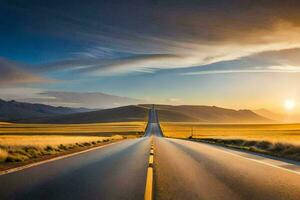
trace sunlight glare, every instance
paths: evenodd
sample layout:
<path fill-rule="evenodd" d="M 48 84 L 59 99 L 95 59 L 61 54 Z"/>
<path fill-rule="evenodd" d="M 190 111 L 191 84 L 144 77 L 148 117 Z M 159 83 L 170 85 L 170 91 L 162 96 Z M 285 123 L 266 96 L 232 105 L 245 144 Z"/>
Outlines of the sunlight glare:
<path fill-rule="evenodd" d="M 286 110 L 290 111 L 294 109 L 296 105 L 295 101 L 291 99 L 286 99 L 284 102 L 284 106 Z"/>

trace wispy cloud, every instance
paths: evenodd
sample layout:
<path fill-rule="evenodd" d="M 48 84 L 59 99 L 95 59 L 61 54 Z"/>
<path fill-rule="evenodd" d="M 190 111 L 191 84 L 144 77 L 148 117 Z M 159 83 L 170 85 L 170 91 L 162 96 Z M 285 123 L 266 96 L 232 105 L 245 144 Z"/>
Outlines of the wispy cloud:
<path fill-rule="evenodd" d="M 38 71 L 46 71 L 69 70 L 75 72 L 94 76 L 99 75 L 106 75 L 119 74 L 131 72 L 151 72 L 156 69 L 169 67 L 169 61 L 175 62 L 177 59 L 177 65 L 182 61 L 181 56 L 174 55 L 168 54 L 145 54 L 143 55 L 137 55 L 128 57 L 116 58 L 113 59 L 109 58 L 97 58 L 93 57 L 87 58 L 72 59 L 60 61 L 53 63 L 42 65 L 38 68 Z M 177 67 L 174 65 L 170 68 Z"/>
<path fill-rule="evenodd" d="M 171 0 L 166 2 L 138 1 L 131 3 L 122 3 L 116 4 L 112 2 L 90 0 L 89 3 L 63 4 L 59 7 L 54 3 L 45 3 L 41 2 L 33 4 L 26 3 L 14 4 L 9 4 L 22 14 L 26 13 L 26 20 L 33 22 L 26 28 L 45 34 L 68 39 L 83 44 L 88 48 L 75 52 L 75 58 L 62 59 L 54 63 L 49 63 L 42 66 L 36 65 L 35 69 L 58 70 L 70 70 L 80 73 L 92 75 L 111 75 L 136 72 L 150 72 L 161 69 L 186 68 L 206 65 L 219 62 L 234 60 L 264 52 L 300 48 L 300 36 L 299 3 L 292 1 L 265 1 L 261 2 L 247 1 L 230 1 L 225 3 L 217 1 L 196 1 L 188 0 L 183 3 Z"/>
<path fill-rule="evenodd" d="M 127 105 L 135 104 L 146 103 L 147 101 L 139 99 L 114 95 L 98 92 L 78 92 L 56 91 L 46 91 L 42 89 L 18 87 L 11 87 L 9 88 L 0 88 L 0 98 L 7 100 L 16 100 L 24 102 L 35 103 L 39 103 L 52 105 L 57 106 L 80 107 L 91 108 L 95 109 L 96 108 L 108 108 Z"/>
<path fill-rule="evenodd" d="M 298 70 L 291 70 L 269 69 L 251 70 L 219 70 L 203 71 L 189 72 L 179 74 L 181 75 L 200 75 L 217 74 L 224 74 L 241 73 L 300 73 L 300 68 L 296 69 Z"/>
<path fill-rule="evenodd" d="M 25 3 L 20 2 L 16 3 L 12 2 L 6 4 L 21 20 L 27 31 L 51 37 L 61 38 L 80 44 L 85 47 L 72 52 L 71 57 L 58 59 L 54 62 L 45 62 L 41 64 L 26 66 L 37 73 L 46 74 L 53 71 L 76 74 L 79 79 L 83 76 L 106 76 L 130 73 L 149 73 L 163 69 L 187 69 L 182 74 L 188 75 L 197 74 L 236 73 L 249 73 L 268 72 L 272 73 L 291 72 L 296 73 L 298 69 L 290 70 L 286 68 L 278 69 L 267 68 L 274 66 L 300 66 L 300 61 L 295 59 L 294 63 L 282 58 L 279 63 L 278 59 L 267 53 L 276 51 L 283 54 L 283 50 L 288 50 L 300 48 L 300 32 L 299 3 L 292 1 L 268 1 L 259 2 L 230 0 L 226 2 L 214 1 L 200 1 L 188 0 L 183 3 L 174 0 L 170 0 L 161 2 L 137 0 L 130 3 L 126 2 L 115 3 L 107 1 L 89 0 L 83 3 L 79 1 L 75 3 L 63 2 L 59 6 L 54 2 L 38 2 L 29 0 Z M 253 67 L 247 68 L 235 65 L 232 69 L 215 69 L 190 71 L 190 68 L 213 67 L 214 64 L 242 59 L 266 52 L 266 56 L 261 55 L 262 59 L 267 58 L 274 61 L 260 70 Z M 6 82 L 11 79 L 15 82 L 37 81 L 38 76 L 23 71 L 24 79 L 17 78 L 13 79 L 7 78 Z M 25 70 L 23 66 L 19 64 L 18 68 Z"/>
<path fill-rule="evenodd" d="M 189 69 L 178 73 L 181 75 L 195 75 L 218 74 L 241 73 L 300 73 L 300 61 L 298 56 L 300 52 L 300 48 L 293 48 L 291 49 L 280 50 L 274 51 L 268 51 L 251 55 L 234 60 L 225 62 L 223 61 L 202 66 L 198 67 L 190 68 Z"/>
<path fill-rule="evenodd" d="M 28 84 L 37 83 L 43 83 L 50 82 L 50 80 L 42 77 L 33 73 L 31 73 L 21 68 L 22 66 L 23 65 L 1 58 L 0 59 L 0 87 L 4 87 L 12 85 Z"/>

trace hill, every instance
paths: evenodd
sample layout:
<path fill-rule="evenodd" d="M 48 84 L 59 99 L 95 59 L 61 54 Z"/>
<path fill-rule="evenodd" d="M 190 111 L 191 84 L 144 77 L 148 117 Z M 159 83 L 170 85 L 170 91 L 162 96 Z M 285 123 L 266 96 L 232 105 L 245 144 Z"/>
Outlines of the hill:
<path fill-rule="evenodd" d="M 143 107 L 131 105 L 130 106 L 126 106 L 114 108 L 88 112 L 57 116 L 50 117 L 36 118 L 21 120 L 18 122 L 27 123 L 46 123 L 61 124 L 84 123 L 110 122 L 134 121 L 147 121 L 148 109 Z"/>
<path fill-rule="evenodd" d="M 163 105 L 156 105 L 155 107 L 157 110 L 160 121 L 179 122 L 179 121 L 184 122 L 192 122 L 215 123 L 270 123 L 274 121 L 259 115 L 250 110 L 239 110 L 229 109 L 213 106 L 203 106 L 183 105 L 179 106 Z M 147 108 L 152 105 L 141 105 Z"/>
<path fill-rule="evenodd" d="M 85 109 L 79 109 L 63 107 L 56 107 L 47 105 L 24 103 L 13 101 L 6 101 L 0 100 L 0 121 L 23 123 L 55 123 L 60 124 L 83 123 L 112 122 L 133 121 L 146 121 L 148 116 L 148 110 L 153 105 L 142 104 L 144 105 L 132 105 L 94 111 L 82 112 L 87 110 Z M 180 106 L 162 105 L 156 105 L 155 107 L 158 112 L 159 119 L 163 122 L 169 121 L 170 122 L 191 122 L 214 123 L 269 123 L 274 121 L 255 113 L 250 110 L 237 110 L 229 109 L 213 106 L 202 106 L 184 105 Z"/>
<path fill-rule="evenodd" d="M 265 109 L 259 109 L 252 112 L 254 112 L 259 115 L 260 115 L 269 119 L 271 119 L 275 121 L 287 123 L 299 123 L 300 121 L 300 115 L 293 113 L 288 113 L 284 114 L 284 113 L 281 114 L 272 112 L 272 111 Z"/>
<path fill-rule="evenodd" d="M 284 121 L 284 117 L 282 115 L 275 113 L 272 112 L 266 109 L 259 109 L 257 110 L 253 110 L 253 112 L 255 112 L 257 114 L 270 119 L 277 121 Z"/>
<path fill-rule="evenodd" d="M 57 107 L 42 104 L 38 104 L 26 103 L 14 101 L 5 101 L 0 99 L 0 121 L 16 121 L 24 119 L 43 117 L 53 116 L 83 112 L 87 111 L 89 109 L 79 108 Z"/>

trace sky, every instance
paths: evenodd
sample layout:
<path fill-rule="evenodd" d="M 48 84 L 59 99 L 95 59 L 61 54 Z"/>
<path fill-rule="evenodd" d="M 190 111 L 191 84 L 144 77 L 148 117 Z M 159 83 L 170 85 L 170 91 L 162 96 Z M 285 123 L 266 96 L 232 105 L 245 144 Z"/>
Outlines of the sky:
<path fill-rule="evenodd" d="M 128 104 L 147 103 L 212 105 L 238 109 L 256 109 L 265 108 L 275 112 L 300 114 L 300 1 L 263 0 L 259 1 L 241 0 L 130 0 L 126 1 L 108 0 L 54 0 L 50 1 L 30 0 L 0 0 L 0 98 L 65 106 L 99 108 L 119 106 Z M 294 109 L 284 106 L 287 100 L 294 104 Z"/>

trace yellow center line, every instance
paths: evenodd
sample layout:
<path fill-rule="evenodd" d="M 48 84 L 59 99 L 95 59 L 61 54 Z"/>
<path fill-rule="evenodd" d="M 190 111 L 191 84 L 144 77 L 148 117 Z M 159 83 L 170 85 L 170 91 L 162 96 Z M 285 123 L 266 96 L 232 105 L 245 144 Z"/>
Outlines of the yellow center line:
<path fill-rule="evenodd" d="M 147 177 L 146 186 L 144 200 L 152 200 L 153 198 L 153 190 L 152 192 L 153 188 L 153 169 L 152 167 L 148 167 L 147 173 Z"/>
<path fill-rule="evenodd" d="M 154 155 L 154 150 L 153 139 L 151 142 L 151 148 L 149 158 L 149 163 L 147 171 L 146 186 L 145 191 L 144 200 L 152 200 L 153 198 L 153 171 Z"/>
<path fill-rule="evenodd" d="M 149 166 L 152 165 L 153 165 L 153 155 L 150 155 L 149 160 Z"/>

